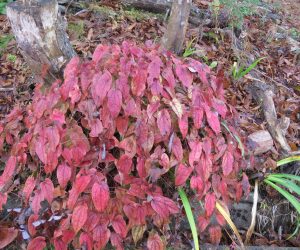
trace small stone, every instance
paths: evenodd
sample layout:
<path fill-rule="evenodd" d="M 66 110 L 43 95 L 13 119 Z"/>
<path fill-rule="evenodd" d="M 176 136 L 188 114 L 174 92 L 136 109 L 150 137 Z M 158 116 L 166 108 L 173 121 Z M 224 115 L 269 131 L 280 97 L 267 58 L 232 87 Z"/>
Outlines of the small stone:
<path fill-rule="evenodd" d="M 264 130 L 263 130 L 252 133 L 248 137 L 248 148 L 252 151 L 254 155 L 259 155 L 264 153 L 272 149 L 273 145 L 273 140 L 269 132 Z"/>

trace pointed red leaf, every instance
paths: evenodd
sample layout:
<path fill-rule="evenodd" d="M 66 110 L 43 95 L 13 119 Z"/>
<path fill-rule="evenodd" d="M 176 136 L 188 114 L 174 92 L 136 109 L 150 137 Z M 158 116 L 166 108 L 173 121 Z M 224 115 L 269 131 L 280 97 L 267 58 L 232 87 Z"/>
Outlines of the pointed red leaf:
<path fill-rule="evenodd" d="M 67 184 L 71 177 L 71 169 L 66 163 L 62 163 L 64 164 L 59 165 L 57 169 L 57 178 L 59 183 L 62 188 L 65 188 Z"/>
<path fill-rule="evenodd" d="M 123 238 L 125 238 L 127 234 L 127 228 L 126 223 L 122 216 L 120 215 L 119 215 L 115 217 L 112 222 L 112 226 L 115 232 L 121 236 Z"/>
<path fill-rule="evenodd" d="M 190 166 L 194 167 L 194 163 L 198 163 L 200 160 L 201 155 L 202 151 L 202 144 L 201 142 L 197 140 L 198 141 L 190 141 L 189 143 L 191 150 L 191 152 L 189 154 L 189 162 Z"/>
<path fill-rule="evenodd" d="M 49 178 L 46 178 L 41 184 L 40 182 L 41 194 L 43 195 L 44 199 L 46 199 L 49 203 L 50 205 L 53 199 L 54 187 L 54 186 L 52 182 Z"/>
<path fill-rule="evenodd" d="M 75 184 L 75 189 L 76 189 L 78 194 L 82 193 L 86 189 L 90 182 L 91 178 L 89 175 L 83 175 L 85 176 L 81 176 L 77 178 L 76 177 Z"/>
<path fill-rule="evenodd" d="M 17 158 L 14 156 L 10 156 L 7 162 L 3 172 L 1 176 L 1 179 L 3 179 L 4 183 L 10 180 L 14 174 L 17 162 Z"/>
<path fill-rule="evenodd" d="M 176 168 L 175 177 L 175 185 L 177 186 L 184 185 L 189 177 L 193 170 L 193 168 L 185 166 L 184 164 L 178 164 L 180 165 Z"/>
<path fill-rule="evenodd" d="M 87 219 L 88 212 L 88 208 L 86 204 L 82 204 L 84 205 L 78 205 L 78 206 L 74 208 L 72 216 L 72 226 L 76 234 L 81 228 L 82 228 L 85 223 Z"/>
<path fill-rule="evenodd" d="M 227 176 L 231 173 L 233 169 L 233 165 L 234 159 L 232 153 L 230 151 L 226 151 L 223 156 L 222 161 L 222 167 L 224 175 Z"/>
<path fill-rule="evenodd" d="M 97 247 L 97 249 L 103 249 L 106 245 L 108 242 L 111 235 L 111 233 L 109 229 L 107 229 L 107 226 L 101 225 L 100 225 L 95 228 L 94 227 L 93 234 L 93 239 L 95 242 L 95 247 Z"/>
<path fill-rule="evenodd" d="M 111 233 L 111 235 L 110 240 L 113 247 L 117 250 L 124 250 L 123 242 L 121 237 L 117 234 L 115 233 Z"/>
<path fill-rule="evenodd" d="M 203 192 L 204 187 L 204 183 L 201 177 L 199 176 L 192 176 L 190 181 L 190 185 L 192 189 L 197 190 L 195 191 L 199 194 Z"/>
<path fill-rule="evenodd" d="M 200 107 L 194 107 L 192 113 L 192 114 L 194 125 L 196 129 L 200 129 L 202 125 L 204 112 L 202 108 Z"/>
<path fill-rule="evenodd" d="M 94 101 L 97 106 L 99 106 L 103 104 L 104 99 L 106 96 L 111 87 L 112 83 L 112 77 L 109 71 L 106 70 L 103 74 L 101 74 L 99 73 L 94 76 L 93 81 L 91 88 L 91 93 Z"/>
<path fill-rule="evenodd" d="M 220 122 L 218 117 L 218 113 L 210 110 L 210 107 L 206 106 L 205 107 L 205 112 L 207 120 L 207 121 L 209 125 L 216 134 L 220 133 L 221 131 Z"/>
<path fill-rule="evenodd" d="M 220 226 L 216 225 L 212 226 L 210 226 L 209 230 L 210 240 L 212 244 L 217 245 L 219 244 L 222 236 L 222 234 Z"/>
<path fill-rule="evenodd" d="M 169 112 L 168 113 L 167 109 L 164 109 L 158 112 L 157 122 L 157 125 L 159 129 L 162 136 L 169 135 L 171 130 L 171 118 Z"/>
<path fill-rule="evenodd" d="M 44 197 L 41 191 L 42 190 L 37 190 L 33 193 L 35 193 L 34 197 L 32 199 L 31 205 L 32 209 L 35 214 L 38 214 L 39 210 L 41 207 L 40 203 L 44 200 Z"/>
<path fill-rule="evenodd" d="M 112 117 L 113 118 L 117 117 L 121 109 L 122 101 L 122 94 L 120 90 L 111 89 L 108 93 L 107 95 L 108 99 L 108 108 Z"/>
<path fill-rule="evenodd" d="M 211 193 L 207 193 L 209 194 L 206 194 L 205 199 L 205 206 L 206 216 L 209 217 L 213 214 L 215 208 L 216 200 L 215 194 Z"/>
<path fill-rule="evenodd" d="M 46 246 L 46 244 L 45 237 L 39 236 L 35 238 L 30 241 L 27 247 L 27 250 L 43 250 Z"/>
<path fill-rule="evenodd" d="M 185 65 L 178 64 L 177 66 L 176 64 L 176 70 L 175 68 L 176 74 L 178 78 L 182 83 L 185 87 L 190 87 L 193 81 L 193 76 L 192 74 Z"/>
<path fill-rule="evenodd" d="M 180 120 L 179 118 L 178 125 L 179 125 L 180 131 L 182 135 L 183 139 L 185 138 L 188 132 L 188 117 L 185 113 Z"/>
<path fill-rule="evenodd" d="M 178 161 L 179 161 L 180 163 L 183 158 L 183 151 L 181 142 L 179 138 L 175 135 L 173 140 L 172 147 L 172 151 Z"/>
<path fill-rule="evenodd" d="M 92 188 L 92 198 L 94 205 L 97 210 L 97 211 L 102 212 L 105 210 L 108 204 L 109 198 L 110 200 L 109 193 L 109 189 L 108 185 L 104 182 L 99 183 L 94 183 L 93 187 Z"/>
<path fill-rule="evenodd" d="M 29 176 L 31 177 L 28 177 L 25 183 L 23 190 L 23 194 L 26 201 L 28 201 L 28 200 L 32 193 L 35 187 L 36 182 L 34 178 L 35 177 Z"/>
<path fill-rule="evenodd" d="M 163 250 L 165 249 L 164 244 L 162 240 L 158 234 L 157 233 L 153 233 L 148 237 L 147 244 L 147 249 L 150 250 Z"/>
<path fill-rule="evenodd" d="M 133 95 L 137 96 L 141 96 L 143 93 L 146 87 L 147 75 L 147 71 L 145 70 L 141 70 L 137 71 L 135 75 L 134 75 L 132 79 L 131 88 Z"/>
<path fill-rule="evenodd" d="M 87 250 L 93 250 L 93 241 L 91 236 L 90 235 L 90 234 L 84 232 L 82 233 L 81 233 L 79 238 L 79 242 L 82 248 L 86 249 Z"/>
<path fill-rule="evenodd" d="M 198 225 L 200 230 L 200 234 L 201 232 L 205 232 L 204 231 L 207 227 L 209 223 L 209 219 L 208 219 L 202 215 L 198 217 Z"/>
<path fill-rule="evenodd" d="M 177 213 L 179 210 L 176 204 L 170 199 L 166 197 L 160 196 L 154 196 L 151 202 L 151 206 L 161 217 L 166 218 L 171 214 Z"/>

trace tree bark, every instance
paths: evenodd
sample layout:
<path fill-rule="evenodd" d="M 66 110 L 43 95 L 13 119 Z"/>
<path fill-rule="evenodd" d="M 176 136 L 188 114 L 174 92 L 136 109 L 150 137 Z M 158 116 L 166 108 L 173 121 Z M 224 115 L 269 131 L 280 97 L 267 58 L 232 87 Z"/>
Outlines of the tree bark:
<path fill-rule="evenodd" d="M 168 50 L 170 50 L 177 54 L 181 52 L 182 48 L 188 23 L 188 20 L 190 12 L 191 4 L 191 0 L 178 0 L 173 2 L 172 6 L 171 13 L 167 27 L 166 33 L 165 33 L 163 38 L 162 39 L 162 46 Z"/>
<path fill-rule="evenodd" d="M 69 41 L 66 31 L 66 27 L 67 23 L 60 14 L 56 0 L 44 0 L 26 1 L 20 2 L 13 2 L 7 5 L 7 14 L 18 45 L 23 56 L 27 63 L 38 79 L 36 80 L 45 80 L 46 83 L 52 83 L 55 79 L 59 78 L 65 65 L 70 59 L 76 55 Z"/>

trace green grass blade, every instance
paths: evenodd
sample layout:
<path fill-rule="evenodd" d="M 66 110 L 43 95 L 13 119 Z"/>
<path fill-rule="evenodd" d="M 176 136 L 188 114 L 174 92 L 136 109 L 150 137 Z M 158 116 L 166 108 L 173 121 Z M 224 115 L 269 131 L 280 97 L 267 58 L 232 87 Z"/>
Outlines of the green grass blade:
<path fill-rule="evenodd" d="M 288 180 L 284 178 L 281 178 L 275 177 L 271 175 L 270 174 L 267 178 L 267 180 L 269 180 L 273 182 L 275 182 L 282 185 L 283 186 L 298 194 L 300 197 L 300 186 L 296 185 L 293 181 Z"/>
<path fill-rule="evenodd" d="M 181 188 L 179 188 L 178 191 L 184 207 L 188 220 L 192 233 L 193 238 L 195 247 L 195 250 L 200 250 L 198 239 L 197 227 L 196 226 L 194 218 L 189 201 L 184 190 Z"/>
<path fill-rule="evenodd" d="M 281 166 L 286 164 L 289 163 L 297 161 L 300 161 L 300 156 L 292 156 L 281 160 L 277 162 L 277 166 Z"/>
<path fill-rule="evenodd" d="M 300 204 L 298 200 L 292 195 L 272 182 L 266 179 L 263 181 L 272 187 L 280 193 L 294 206 L 298 213 L 299 215 L 300 213 Z"/>
<path fill-rule="evenodd" d="M 237 135 L 232 133 L 227 125 L 223 120 L 221 123 L 230 134 L 238 143 L 238 147 L 240 148 L 242 155 L 243 158 L 245 154 L 245 151 L 244 146 L 241 140 Z"/>
<path fill-rule="evenodd" d="M 300 182 L 300 176 L 289 174 L 272 174 L 272 176 L 279 178 L 287 178 L 285 179 L 295 180 Z"/>
<path fill-rule="evenodd" d="M 254 68 L 255 68 L 260 61 L 266 58 L 267 57 L 263 57 L 256 60 L 256 61 L 251 64 L 248 68 L 241 73 L 240 77 L 243 77 L 247 74 Z"/>

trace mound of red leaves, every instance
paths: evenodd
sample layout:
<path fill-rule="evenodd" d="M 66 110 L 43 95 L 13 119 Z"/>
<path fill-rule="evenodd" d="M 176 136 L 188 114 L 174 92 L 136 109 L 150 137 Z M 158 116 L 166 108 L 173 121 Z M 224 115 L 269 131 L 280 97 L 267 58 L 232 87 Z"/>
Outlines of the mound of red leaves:
<path fill-rule="evenodd" d="M 162 177 L 173 186 L 185 186 L 187 182 L 199 200 L 203 201 L 205 212 L 199 219 L 200 231 L 209 230 L 213 243 L 218 243 L 221 236 L 221 228 L 216 222 L 223 225 L 225 220 L 215 212 L 215 204 L 217 200 L 227 204 L 232 201 L 239 201 L 243 192 L 249 192 L 248 178 L 240 171 L 245 168 L 234 125 L 235 117 L 234 110 L 224 102 L 222 79 L 215 77 L 208 66 L 192 59 L 182 60 L 167 52 L 161 51 L 158 46 L 148 43 L 142 48 L 124 41 L 122 46 L 115 45 L 111 46 L 99 45 L 95 51 L 92 60 L 83 62 L 78 58 L 73 58 L 65 69 L 63 83 L 56 82 L 49 88 L 42 85 L 37 86 L 32 103 L 27 106 L 25 110 L 16 107 L 0 125 L 0 144 L 2 160 L 8 159 L 0 179 L 0 206 L 5 205 L 10 192 L 17 192 L 22 199 L 22 209 L 31 208 L 32 212 L 26 218 L 26 225 L 21 228 L 30 234 L 28 249 L 42 250 L 48 243 L 54 244 L 55 249 L 67 249 L 70 243 L 77 248 L 84 245 L 86 249 L 102 249 L 109 243 L 117 249 L 124 249 L 124 244 L 136 243 L 144 237 L 148 237 L 147 244 L 148 249 L 163 249 L 165 245 L 158 232 L 147 232 L 153 223 L 158 229 L 168 223 L 170 216 L 179 212 L 179 205 L 171 197 L 167 197 L 160 185 Z M 4 230 L 20 230 L 20 225 L 16 222 Z M 13 185 L 14 179 L 22 173 L 21 180 Z M 216 216 L 217 220 L 211 224 L 211 218 Z"/>

